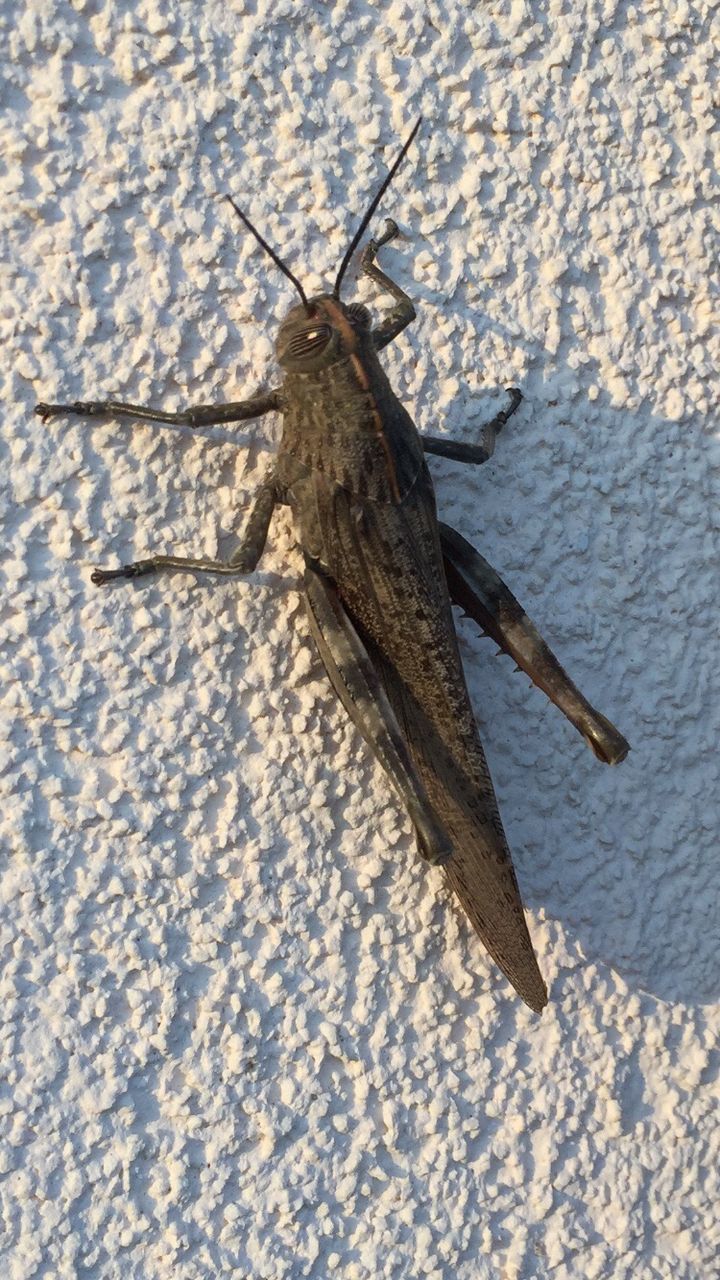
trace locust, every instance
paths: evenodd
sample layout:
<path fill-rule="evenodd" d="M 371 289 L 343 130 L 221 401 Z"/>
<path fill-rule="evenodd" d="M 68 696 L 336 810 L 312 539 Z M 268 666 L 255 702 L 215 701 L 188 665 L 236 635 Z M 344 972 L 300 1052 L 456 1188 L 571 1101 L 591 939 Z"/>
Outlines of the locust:
<path fill-rule="evenodd" d="M 301 297 L 280 323 L 275 352 L 283 375 L 280 386 L 239 401 L 172 412 L 108 399 L 35 406 L 43 421 L 60 415 L 111 416 L 196 427 L 241 422 L 275 411 L 283 416 L 283 433 L 275 462 L 258 487 L 239 547 L 227 561 L 158 553 L 119 567 L 94 569 L 91 582 L 101 585 L 177 569 L 229 576 L 250 574 L 260 561 L 276 504 L 290 506 L 304 562 L 303 596 L 312 637 L 334 691 L 402 800 L 415 831 L 420 857 L 443 868 L 445 876 L 489 954 L 526 1004 L 540 1013 L 548 998 L 529 933 L 517 880 L 465 680 L 452 613 L 458 605 L 563 712 L 602 762 L 618 764 L 630 749 L 624 737 L 577 689 L 499 574 L 458 532 L 438 520 L 427 454 L 479 466 L 493 454 L 496 437 L 523 399 L 518 388 L 508 388 L 509 402 L 483 428 L 480 441 L 472 444 L 420 433 L 389 383 L 378 354 L 416 318 L 411 297 L 377 265 L 378 251 L 398 235 L 397 223 L 387 218 L 384 233 L 368 242 L 361 255 L 361 270 L 394 300 L 391 310 L 375 325 L 365 304 L 340 300 L 341 287 L 350 261 L 421 125 L 419 119 L 367 210 L 341 262 L 332 291 L 308 298 L 300 282 L 229 195 L 228 202 Z"/>

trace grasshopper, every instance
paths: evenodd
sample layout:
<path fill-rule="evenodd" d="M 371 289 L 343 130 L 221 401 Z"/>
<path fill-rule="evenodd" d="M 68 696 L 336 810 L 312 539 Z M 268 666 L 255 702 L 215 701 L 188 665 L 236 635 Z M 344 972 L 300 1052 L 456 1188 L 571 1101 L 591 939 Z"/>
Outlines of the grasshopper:
<path fill-rule="evenodd" d="M 312 297 L 228 195 L 237 214 L 301 296 L 280 325 L 275 352 L 284 375 L 281 386 L 243 401 L 171 412 L 109 400 L 35 406 L 42 420 L 66 414 L 125 417 L 192 426 L 241 422 L 274 411 L 283 414 L 284 428 L 277 459 L 258 489 L 239 548 L 228 561 L 159 554 L 116 568 L 95 569 L 93 584 L 143 577 L 165 569 L 240 575 L 252 573 L 261 558 L 275 505 L 290 504 L 304 558 L 304 596 L 310 629 L 326 672 L 341 702 L 396 789 L 414 826 L 420 855 L 431 864 L 440 864 L 483 944 L 522 999 L 537 1013 L 547 1004 L 547 992 L 530 939 L 511 856 L 465 682 L 452 615 L 452 602 L 462 607 L 567 716 L 602 762 L 619 763 L 630 749 L 625 739 L 578 691 L 500 576 L 462 536 L 438 520 L 426 453 L 478 466 L 493 454 L 496 437 L 522 399 L 519 389 L 509 388 L 510 403 L 483 428 L 482 443 L 464 443 L 420 434 L 385 376 L 377 354 L 407 327 L 417 314 L 409 297 L 376 263 L 378 251 L 399 233 L 395 222 L 387 220 L 384 234 L 368 243 L 361 256 L 362 270 L 395 300 L 391 311 L 375 326 L 365 305 L 340 301 L 341 285 L 349 262 L 421 124 L 419 119 L 370 205 L 342 260 L 332 292 Z"/>

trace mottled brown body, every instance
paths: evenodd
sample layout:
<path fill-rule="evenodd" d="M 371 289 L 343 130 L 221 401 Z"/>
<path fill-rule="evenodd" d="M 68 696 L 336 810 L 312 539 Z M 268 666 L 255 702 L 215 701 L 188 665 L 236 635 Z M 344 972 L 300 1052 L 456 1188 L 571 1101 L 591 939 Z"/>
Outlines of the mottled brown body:
<path fill-rule="evenodd" d="M 519 890 L 462 669 L 445 574 L 433 488 L 420 436 L 409 414 L 395 396 L 379 361 L 370 330 L 342 318 L 338 360 L 315 373 L 289 373 L 281 389 L 285 426 L 278 458 L 278 474 L 294 513 L 300 544 L 319 570 L 333 580 L 373 659 L 437 818 L 450 835 L 453 851 L 445 872 L 485 945 L 527 1002 L 539 1009 L 547 998 L 526 927 Z M 317 312 L 333 322 L 340 304 L 316 299 Z"/>
<path fill-rule="evenodd" d="M 482 444 L 420 435 L 389 384 L 377 355 L 416 315 L 409 297 L 374 263 L 378 248 L 398 234 L 394 223 L 362 253 L 363 270 L 397 300 L 389 315 L 373 328 L 366 307 L 339 301 L 340 285 L 353 250 L 419 127 L 419 121 L 369 208 L 341 264 L 333 293 L 308 300 L 299 282 L 233 202 L 234 209 L 300 293 L 303 305 L 292 308 L 280 328 L 276 352 L 285 377 L 281 387 L 243 401 L 174 412 L 108 400 L 36 405 L 42 419 L 70 413 L 93 417 L 106 414 L 194 426 L 247 420 L 273 410 L 284 414 L 284 431 L 276 464 L 257 491 L 239 549 L 226 561 L 159 553 L 117 568 L 94 570 L 91 580 L 97 584 L 140 577 L 168 569 L 230 575 L 251 573 L 262 554 L 275 504 L 290 503 L 305 559 L 304 590 L 311 632 L 330 679 L 342 703 L 394 785 L 412 821 L 422 857 L 445 867 L 446 875 L 482 941 L 524 1001 L 538 1012 L 548 999 L 526 926 L 519 890 L 465 682 L 452 617 L 451 600 L 462 605 L 566 715 L 602 761 L 618 763 L 629 751 L 626 740 L 578 691 L 497 572 L 459 534 L 438 521 L 426 452 L 480 465 L 492 454 L 496 435 L 521 401 L 520 391 L 510 388 L 511 404 L 484 427 Z"/>

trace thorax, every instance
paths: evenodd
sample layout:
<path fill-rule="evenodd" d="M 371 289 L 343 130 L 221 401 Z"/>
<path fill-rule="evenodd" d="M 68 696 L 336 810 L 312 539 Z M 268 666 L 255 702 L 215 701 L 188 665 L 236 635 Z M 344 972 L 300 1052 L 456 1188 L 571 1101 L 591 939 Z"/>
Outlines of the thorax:
<path fill-rule="evenodd" d="M 366 350 L 359 354 L 347 356 L 324 368 L 311 373 L 288 373 L 283 384 L 284 429 L 279 456 L 288 455 L 305 470 L 321 476 L 358 496 L 376 501 L 395 503 L 402 501 L 412 487 L 423 464 L 422 445 L 412 419 L 395 395 L 373 350 Z"/>

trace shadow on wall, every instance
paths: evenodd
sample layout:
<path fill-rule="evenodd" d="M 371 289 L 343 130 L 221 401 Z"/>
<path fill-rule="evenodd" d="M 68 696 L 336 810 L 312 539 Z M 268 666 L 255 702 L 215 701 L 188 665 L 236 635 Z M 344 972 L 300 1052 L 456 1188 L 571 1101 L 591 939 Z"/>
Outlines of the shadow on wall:
<path fill-rule="evenodd" d="M 715 926 L 720 907 L 720 873 L 716 859 L 718 699 L 712 646 L 716 568 L 712 557 L 709 441 L 691 424 L 664 421 L 646 412 L 619 412 L 602 391 L 595 402 L 564 401 L 562 371 L 546 384 L 529 373 L 524 405 L 501 436 L 494 460 L 478 470 L 432 458 L 440 516 L 459 528 L 498 568 L 580 688 L 629 738 L 633 751 L 615 770 L 599 763 L 555 707 L 480 636 L 474 624 L 457 616 L 467 676 L 528 908 L 542 907 L 587 954 L 621 973 L 629 985 L 670 1001 L 701 1005 L 718 997 Z M 470 439 L 475 430 L 455 428 L 456 414 L 444 425 L 450 433 Z M 332 804 L 341 825 L 346 800 Z M 475 412 L 479 421 L 488 414 L 483 402 Z"/>
<path fill-rule="evenodd" d="M 457 618 L 466 672 L 527 906 L 562 922 L 568 939 L 577 938 L 586 956 L 620 972 L 630 987 L 691 1005 L 712 1002 L 718 995 L 716 924 L 720 907 L 720 871 L 717 860 L 718 700 L 715 636 L 716 563 L 710 477 L 718 445 L 697 422 L 666 422 L 644 411 L 619 412 L 602 391 L 594 404 L 562 401 L 563 373 L 556 371 L 550 384 L 529 377 L 526 404 L 502 436 L 494 460 L 479 472 L 433 463 L 440 517 L 455 523 L 503 575 L 579 687 L 624 733 L 633 747 L 627 761 L 612 770 L 598 763 L 556 708 L 485 641 L 471 622 Z"/>

